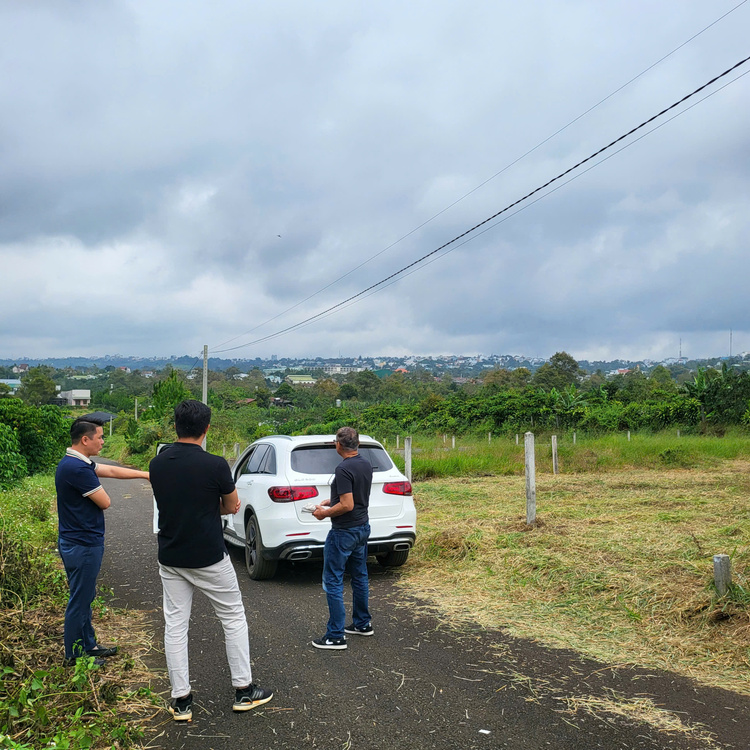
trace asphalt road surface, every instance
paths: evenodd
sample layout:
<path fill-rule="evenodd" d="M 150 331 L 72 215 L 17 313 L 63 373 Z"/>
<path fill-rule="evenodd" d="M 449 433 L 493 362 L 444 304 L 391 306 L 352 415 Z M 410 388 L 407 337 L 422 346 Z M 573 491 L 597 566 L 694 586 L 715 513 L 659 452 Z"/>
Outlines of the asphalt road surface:
<path fill-rule="evenodd" d="M 370 567 L 374 637 L 349 636 L 348 651 L 314 650 L 309 641 L 324 633 L 328 612 L 320 584 L 321 564 L 282 564 L 275 579 L 257 583 L 246 576 L 242 551 L 230 547 L 248 614 L 254 682 L 276 691 L 272 702 L 249 713 L 232 713 L 233 696 L 220 625 L 206 599 L 196 594 L 190 632 L 190 663 L 195 712 L 191 723 L 164 722 L 152 746 L 172 750 L 235 750 L 239 748 L 320 748 L 324 750 L 391 750 L 506 748 L 513 750 L 618 750 L 706 750 L 750 748 L 750 699 L 727 691 L 702 687 L 683 677 L 651 670 L 617 668 L 485 629 L 455 632 L 450 623 L 427 614 L 393 585 L 399 572 L 385 571 L 373 562 Z M 160 649 L 163 635 L 156 541 L 152 531 L 151 486 L 140 480 L 103 480 L 113 504 L 106 512 L 107 540 L 101 583 L 114 589 L 116 605 L 151 612 L 155 645 Z M 714 739 L 669 732 L 603 711 L 597 700 L 637 701 L 647 698 L 688 725 L 700 724 Z M 153 666 L 166 670 L 162 651 L 153 653 Z M 570 710 L 584 702 L 593 706 L 593 712 Z M 156 686 L 168 696 L 167 682 Z"/>

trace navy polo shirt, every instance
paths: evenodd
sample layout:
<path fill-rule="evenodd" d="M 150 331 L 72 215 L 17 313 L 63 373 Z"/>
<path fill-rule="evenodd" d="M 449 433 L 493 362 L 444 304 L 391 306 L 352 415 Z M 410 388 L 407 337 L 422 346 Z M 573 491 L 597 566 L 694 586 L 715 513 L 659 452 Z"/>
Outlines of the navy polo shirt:
<path fill-rule="evenodd" d="M 55 476 L 57 499 L 59 537 L 69 542 L 90 547 L 103 545 L 105 529 L 104 512 L 88 497 L 103 487 L 96 473 L 95 465 L 91 460 L 69 447 L 65 456 L 58 465 Z"/>

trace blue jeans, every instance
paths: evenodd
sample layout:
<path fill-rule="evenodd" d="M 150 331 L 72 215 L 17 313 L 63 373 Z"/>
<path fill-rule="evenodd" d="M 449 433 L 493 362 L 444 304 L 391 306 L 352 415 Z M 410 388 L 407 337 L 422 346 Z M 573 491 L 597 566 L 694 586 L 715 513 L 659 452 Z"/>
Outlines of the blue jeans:
<path fill-rule="evenodd" d="M 63 539 L 58 539 L 58 548 L 64 564 L 69 586 L 69 597 L 64 620 L 64 635 L 65 657 L 69 659 L 86 655 L 87 651 L 95 648 L 97 644 L 93 626 L 91 605 L 96 595 L 96 584 L 103 557 L 104 546 L 90 547 L 69 542 Z"/>
<path fill-rule="evenodd" d="M 350 574 L 351 579 L 353 606 L 353 622 L 356 627 L 365 627 L 370 624 L 371 619 L 368 607 L 369 589 L 367 566 L 367 543 L 370 533 L 369 523 L 360 526 L 343 529 L 331 528 L 326 538 L 324 551 L 323 588 L 326 594 L 329 611 L 326 637 L 330 639 L 340 639 L 344 637 L 345 613 L 343 594 L 343 580 L 345 571 Z"/>

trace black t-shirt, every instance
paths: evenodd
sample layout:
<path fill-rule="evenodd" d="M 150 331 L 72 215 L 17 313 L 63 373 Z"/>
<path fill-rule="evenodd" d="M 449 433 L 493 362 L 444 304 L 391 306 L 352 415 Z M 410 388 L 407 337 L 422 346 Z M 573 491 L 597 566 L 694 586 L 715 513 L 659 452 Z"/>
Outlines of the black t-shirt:
<path fill-rule="evenodd" d="M 196 568 L 207 567 L 221 561 L 226 552 L 221 523 L 220 496 L 231 493 L 235 487 L 229 466 L 224 458 L 205 452 L 200 445 L 176 442 L 158 454 L 150 463 L 150 478 L 159 513 L 159 563 L 173 567 Z"/>
<path fill-rule="evenodd" d="M 336 528 L 348 528 L 365 524 L 369 522 L 368 510 L 373 471 L 370 463 L 359 454 L 343 459 L 335 470 L 334 479 L 331 486 L 331 507 L 337 505 L 342 494 L 353 493 L 354 507 L 351 511 L 338 516 L 331 517 L 332 526 Z"/>

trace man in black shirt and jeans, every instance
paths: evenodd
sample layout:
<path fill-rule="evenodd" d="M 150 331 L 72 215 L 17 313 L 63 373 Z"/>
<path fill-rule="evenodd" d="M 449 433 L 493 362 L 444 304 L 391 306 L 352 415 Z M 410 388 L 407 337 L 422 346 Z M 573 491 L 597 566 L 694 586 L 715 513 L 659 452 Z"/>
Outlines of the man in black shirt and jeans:
<path fill-rule="evenodd" d="M 374 635 L 368 606 L 369 588 L 367 565 L 367 543 L 370 533 L 368 510 L 373 471 L 371 464 L 358 453 L 359 433 L 351 427 L 341 427 L 335 437 L 336 450 L 343 459 L 336 468 L 331 488 L 331 498 L 318 505 L 312 514 L 319 520 L 330 517 L 332 526 L 327 536 L 324 549 L 323 589 L 326 593 L 329 610 L 329 619 L 325 635 L 312 641 L 313 646 L 320 649 L 347 649 L 345 633 L 369 636 Z M 343 579 L 345 571 L 350 574 L 353 598 L 353 616 L 351 625 L 345 626 L 345 612 L 343 596 Z"/>
<path fill-rule="evenodd" d="M 225 459 L 203 451 L 202 444 L 209 427 L 211 411 L 204 403 L 187 399 L 175 407 L 175 428 L 179 440 L 151 460 L 150 469 L 153 490 L 159 513 L 159 569 L 163 587 L 163 607 L 165 622 L 165 651 L 173 698 L 170 710 L 176 721 L 189 721 L 192 717 L 192 700 L 188 664 L 188 630 L 194 588 L 199 589 L 208 597 L 224 629 L 226 652 L 235 691 L 234 711 L 247 711 L 270 701 L 274 693 L 252 684 L 247 621 L 235 572 L 223 539 L 221 515 L 238 513 L 240 502 L 229 467 Z"/>

